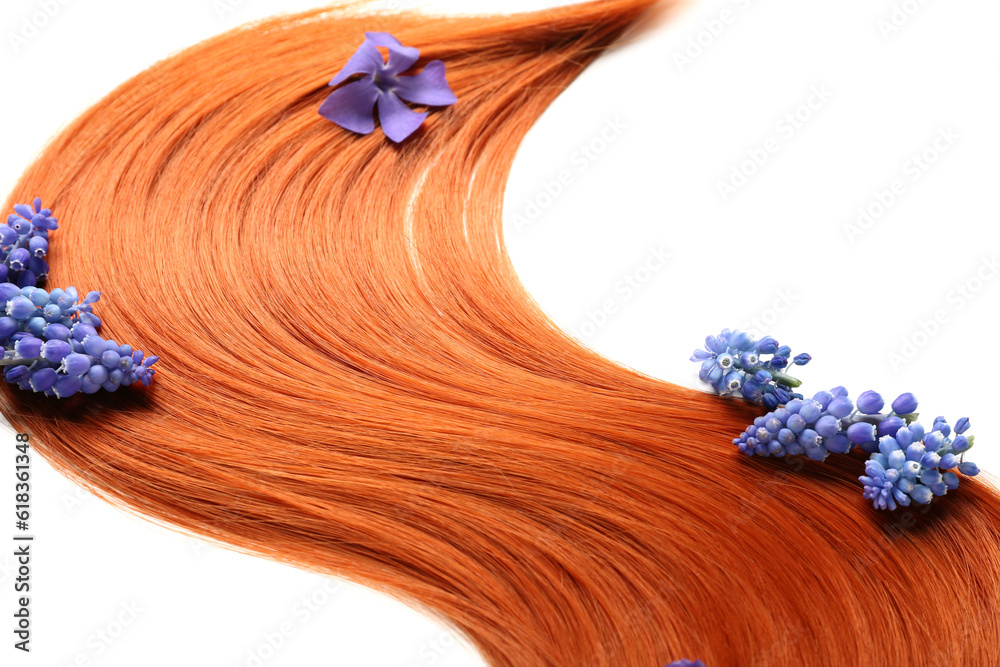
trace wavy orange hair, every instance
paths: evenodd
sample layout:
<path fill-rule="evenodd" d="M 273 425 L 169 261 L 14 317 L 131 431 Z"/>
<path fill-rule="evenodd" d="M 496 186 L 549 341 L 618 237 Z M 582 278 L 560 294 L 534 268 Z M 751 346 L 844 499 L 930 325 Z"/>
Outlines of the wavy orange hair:
<path fill-rule="evenodd" d="M 606 0 L 532 14 L 482 18 L 379 17 L 378 26 L 446 64 L 460 104 L 432 114 L 422 130 L 403 145 L 344 131 L 316 115 L 330 79 L 373 23 L 344 7 L 274 19 L 226 33 L 166 60 L 121 86 L 65 130 L 26 172 L 6 205 L 42 195 L 65 223 L 53 239 L 51 285 L 101 290 L 105 335 L 162 355 L 154 387 L 61 401 L 4 388 L 4 412 L 62 472 L 113 503 L 248 552 L 383 589 L 448 620 L 497 667 L 574 666 L 658 667 L 678 657 L 700 657 L 710 665 L 997 664 L 1000 575 L 1000 505 L 995 491 L 973 479 L 923 512 L 877 513 L 860 496 L 858 459 L 821 464 L 744 460 L 729 442 L 755 414 L 749 408 L 655 380 L 605 360 L 558 330 L 520 285 L 503 246 L 501 196 L 518 142 L 554 97 L 653 6 L 653 0 Z"/>

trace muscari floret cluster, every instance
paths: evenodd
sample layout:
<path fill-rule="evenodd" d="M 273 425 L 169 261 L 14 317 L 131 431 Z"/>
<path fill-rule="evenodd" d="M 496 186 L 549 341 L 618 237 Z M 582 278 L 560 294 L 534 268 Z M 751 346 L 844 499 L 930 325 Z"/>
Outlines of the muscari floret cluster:
<path fill-rule="evenodd" d="M 802 396 L 792 391 L 802 383 L 785 372 L 790 365 L 806 365 L 812 357 L 804 353 L 792 357 L 790 346 L 782 346 L 773 337 L 767 336 L 757 341 L 750 333 L 725 329 L 717 336 L 710 335 L 706 339 L 706 349 L 696 349 L 690 361 L 702 362 L 698 377 L 712 385 L 719 395 L 739 395 L 752 402 L 762 403 L 770 409 Z"/>
<path fill-rule="evenodd" d="M 916 421 L 918 402 L 913 393 L 905 393 L 893 400 L 888 413 L 882 413 L 886 403 L 879 393 L 869 390 L 853 401 L 844 386 L 816 393 L 810 400 L 788 392 L 788 401 L 781 401 L 779 406 L 767 404 L 771 411 L 755 420 L 733 443 L 746 456 L 779 457 L 801 455 L 822 462 L 831 454 L 847 454 L 857 447 L 871 455 L 866 464 L 865 475 L 858 477 L 864 488 L 864 497 L 871 500 L 876 509 L 891 510 L 914 503 L 924 504 L 959 487 L 959 478 L 954 469 L 966 476 L 977 476 L 980 468 L 963 458 L 975 439 L 964 435 L 970 426 L 965 416 L 956 423 L 954 433 L 944 417 L 937 417 L 929 431 Z M 732 350 L 748 347 L 743 333 L 724 331 L 721 337 L 708 336 L 708 351 L 697 350 L 691 360 L 702 361 L 702 375 L 710 361 L 718 366 Z M 745 391 L 747 378 L 744 374 L 744 397 L 752 401 L 757 397 Z M 703 375 L 721 395 L 718 385 Z M 775 392 L 775 397 L 785 397 Z M 759 349 L 759 342 L 752 349 Z"/>
<path fill-rule="evenodd" d="M 100 297 L 100 292 L 90 292 L 82 300 L 74 287 L 47 291 L 34 285 L 47 274 L 48 266 L 23 262 L 20 251 L 26 248 L 38 251 L 34 259 L 41 259 L 47 250 L 47 232 L 58 227 L 49 209 L 41 209 L 41 200 L 35 199 L 33 207 L 18 205 L 15 209 L 19 215 L 9 217 L 7 225 L 0 225 L 0 237 L 5 264 L 0 267 L 0 274 L 8 281 L 0 283 L 0 343 L 4 351 L 0 361 L 6 381 L 27 389 L 63 398 L 80 392 L 90 394 L 100 390 L 115 391 L 119 386 L 140 383 L 148 387 L 156 371 L 151 366 L 159 359 L 98 335 L 102 320 L 91 311 Z M 17 234 L 16 242 L 6 243 L 13 239 L 7 229 Z"/>
<path fill-rule="evenodd" d="M 34 285 L 45 280 L 49 268 L 45 258 L 48 251 L 49 232 L 58 228 L 57 220 L 51 216 L 51 210 L 42 208 L 41 198 L 36 198 L 31 206 L 20 204 L 15 206 L 15 214 L 9 215 L 6 224 L 0 224 L 0 282 L 11 282 L 21 287 Z"/>

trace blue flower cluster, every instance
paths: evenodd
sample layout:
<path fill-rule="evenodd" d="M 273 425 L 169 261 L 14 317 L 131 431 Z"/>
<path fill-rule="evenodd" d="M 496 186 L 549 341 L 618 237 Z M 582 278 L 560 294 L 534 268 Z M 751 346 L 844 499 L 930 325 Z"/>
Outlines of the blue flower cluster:
<path fill-rule="evenodd" d="M 930 432 L 926 432 L 922 426 L 916 423 L 901 427 L 893 434 L 880 437 L 878 452 L 873 454 L 866 464 L 866 475 L 859 478 L 864 486 L 864 496 L 872 500 L 875 508 L 893 510 L 898 505 L 907 506 L 914 502 L 927 505 L 936 496 L 941 496 L 959 487 L 959 478 L 952 470 L 956 469 L 964 475 L 975 476 L 980 472 L 975 463 L 964 461 L 964 454 L 973 446 L 974 438 L 963 435 L 969 428 L 969 418 L 961 418 L 955 426 L 955 437 L 951 438 L 952 431 L 944 417 L 937 417 Z"/>
<path fill-rule="evenodd" d="M 100 292 L 89 292 L 81 302 L 75 288 L 47 290 L 31 286 L 20 287 L 10 282 L 0 283 L 0 308 L 5 315 L 0 317 L 0 339 L 4 352 L 0 365 L 4 367 L 4 379 L 23 388 L 63 398 L 80 392 L 91 394 L 103 389 L 114 392 L 119 386 L 140 383 L 148 387 L 155 372 L 152 366 L 159 358 L 155 356 L 145 357 L 143 352 L 101 337 L 96 330 L 101 326 L 101 319 L 92 313 L 92 304 L 99 300 Z"/>
<path fill-rule="evenodd" d="M 959 479 L 952 469 L 958 469 L 963 475 L 974 476 L 980 471 L 974 463 L 964 461 L 964 454 L 972 445 L 974 439 L 963 435 L 969 428 L 969 418 L 962 418 L 955 427 L 956 437 L 950 440 L 951 429 L 944 417 L 937 417 L 929 433 L 915 420 L 918 403 L 913 393 L 902 394 L 893 402 L 889 414 L 883 414 L 884 400 L 876 391 L 865 391 L 854 403 L 843 386 L 814 394 L 813 399 L 795 399 L 757 419 L 732 443 L 747 456 L 771 456 L 804 455 L 816 461 L 824 461 L 831 453 L 848 454 L 855 446 L 871 455 L 866 465 L 866 475 L 859 478 L 864 486 L 864 496 L 872 500 L 877 509 L 895 509 L 897 505 L 909 505 L 911 500 L 923 504 L 958 487 Z"/>
<path fill-rule="evenodd" d="M 914 503 L 926 504 L 960 485 L 957 473 L 972 477 L 980 473 L 976 464 L 964 460 L 966 452 L 973 446 L 974 437 L 964 435 L 969 427 L 969 418 L 961 418 L 953 431 L 944 417 L 937 417 L 929 431 L 917 422 L 918 401 L 912 393 L 903 393 L 892 402 L 889 411 L 884 414 L 885 400 L 877 391 L 865 391 L 854 401 L 843 386 L 819 392 L 809 399 L 792 391 L 802 383 L 784 373 L 789 364 L 804 365 L 812 359 L 807 353 L 792 357 L 790 348 L 767 336 L 756 342 L 747 332 L 725 329 L 717 336 L 707 336 L 705 349 L 696 349 L 690 360 L 702 364 L 698 375 L 721 395 L 740 395 L 748 401 L 762 403 L 771 411 L 758 418 L 731 442 L 746 456 L 778 457 L 803 455 L 821 463 L 831 454 L 848 454 L 856 447 L 870 455 L 863 477 L 864 497 L 872 500 L 876 509 L 891 510 Z"/>
<path fill-rule="evenodd" d="M 15 206 L 15 213 L 8 217 L 6 224 L 0 224 L 0 282 L 11 282 L 20 287 L 33 286 L 45 280 L 49 268 L 45 258 L 48 251 L 49 232 L 58 228 L 57 220 L 51 216 L 51 210 L 42 208 L 41 198 L 36 198 L 31 206 L 20 204 Z"/>
<path fill-rule="evenodd" d="M 0 224 L 0 314 L 0 343 L 4 350 L 0 362 L 5 380 L 20 387 L 62 398 L 81 392 L 91 394 L 103 389 L 113 392 L 123 385 L 138 383 L 149 386 L 155 373 L 156 356 L 145 357 L 143 351 L 102 338 L 98 333 L 102 321 L 93 312 L 93 306 L 100 298 L 100 292 L 90 292 L 81 300 L 76 288 L 46 290 L 36 286 L 47 277 L 48 266 L 44 259 L 48 249 L 48 232 L 59 227 L 49 209 L 43 209 L 40 199 L 36 198 L 32 206 L 18 205 L 6 224 Z"/>
<path fill-rule="evenodd" d="M 703 381 L 708 382 L 719 395 L 739 395 L 751 402 L 761 403 L 770 409 L 802 396 L 792 391 L 802 383 L 785 372 L 790 365 L 806 365 L 812 357 L 804 353 L 792 357 L 790 346 L 782 346 L 773 337 L 767 336 L 757 341 L 748 332 L 725 329 L 717 336 L 709 335 L 706 339 L 706 349 L 696 349 L 690 359 L 701 364 L 699 376 Z"/>

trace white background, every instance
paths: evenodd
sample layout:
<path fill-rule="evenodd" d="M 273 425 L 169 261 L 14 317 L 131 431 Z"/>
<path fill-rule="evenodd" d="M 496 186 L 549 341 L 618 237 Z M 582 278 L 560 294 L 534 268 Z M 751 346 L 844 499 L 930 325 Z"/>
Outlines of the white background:
<path fill-rule="evenodd" d="M 707 333 L 760 320 L 756 328 L 815 356 L 801 375 L 810 391 L 845 383 L 853 395 L 874 387 L 890 397 L 910 389 L 920 397 L 924 415 L 971 416 L 978 442 L 973 459 L 987 470 L 1000 471 L 993 354 L 1000 286 L 994 262 L 1000 247 L 996 208 L 1000 53 L 1000 4 L 985 1 L 847 0 L 837 3 L 807 3 L 795 0 L 711 0 L 695 4 L 636 43 L 603 58 L 584 74 L 538 122 L 518 155 L 506 199 L 507 241 L 523 281 L 556 321 L 603 354 L 655 376 L 690 386 L 699 384 L 688 355 Z M 291 568 L 225 551 L 128 516 L 75 489 L 36 457 L 34 461 L 34 651 L 27 657 L 10 648 L 9 613 L 14 606 L 8 548 L 0 550 L 0 606 L 3 664 L 124 666 L 181 664 L 242 666 L 284 622 L 294 633 L 260 663 L 269 667 L 315 665 L 412 667 L 481 665 L 474 651 L 455 644 L 445 628 L 386 597 L 346 584 L 327 594 L 325 580 Z M 35 34 L 23 30 L 41 9 L 35 0 L 4 0 L 0 15 L 3 102 L 0 106 L 0 190 L 6 193 L 51 135 L 121 82 L 171 53 L 245 21 L 316 4 L 290 0 L 178 0 L 159 4 L 114 0 L 66 0 Z M 435 0 L 421 5 L 446 11 L 531 9 L 554 3 L 502 0 Z M 864 229 L 850 226 L 897 181 L 899 196 Z M 134 621 L 108 644 L 97 633 L 115 632 L 133 602 L 140 608 Z M 724 198 L 718 184 L 732 182 L 734 170 L 752 173 Z M 0 473 L 0 498 L 13 499 L 12 474 Z M 760 167 L 745 160 L 771 148 Z M 10 34 L 32 35 L 15 49 Z M 922 167 L 912 160 L 926 153 L 934 162 Z M 948 143 L 934 143 L 940 131 L 953 135 Z M 562 171 L 567 186 L 552 187 Z"/>

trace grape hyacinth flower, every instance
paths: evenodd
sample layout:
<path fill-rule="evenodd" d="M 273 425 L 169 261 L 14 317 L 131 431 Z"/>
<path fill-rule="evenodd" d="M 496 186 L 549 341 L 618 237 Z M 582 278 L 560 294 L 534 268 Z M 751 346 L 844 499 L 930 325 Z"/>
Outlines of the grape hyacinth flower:
<path fill-rule="evenodd" d="M 786 346 L 780 346 L 773 337 L 767 336 L 757 341 L 749 333 L 725 329 L 717 336 L 706 337 L 706 349 L 696 349 L 690 359 L 701 364 L 699 376 L 703 381 L 708 382 L 719 395 L 739 395 L 751 402 L 762 403 L 771 410 L 801 395 L 792 391 L 802 383 L 782 370 L 788 366 L 791 349 Z M 807 354 L 799 354 L 791 361 L 795 365 L 806 365 L 812 358 Z"/>
<path fill-rule="evenodd" d="M 46 290 L 32 286 L 19 287 L 6 281 L 0 284 L 0 343 L 5 350 L 0 365 L 4 370 L 4 380 L 21 388 L 63 398 L 79 393 L 94 393 L 102 389 L 113 392 L 123 385 L 138 383 L 149 386 L 155 373 L 156 356 L 146 357 L 143 352 L 101 337 L 97 331 L 102 322 L 91 310 L 100 297 L 100 292 L 90 292 L 81 301 L 76 288 Z"/>
<path fill-rule="evenodd" d="M 0 224 L 0 282 L 11 282 L 20 287 L 33 286 L 45 280 L 49 268 L 45 259 L 48 249 L 49 232 L 58 228 L 58 223 L 50 209 L 44 209 L 40 198 L 35 198 L 31 205 L 19 204 L 15 206 L 15 214 L 9 215 L 5 224 Z"/>
<path fill-rule="evenodd" d="M 864 488 L 864 497 L 872 500 L 875 509 L 894 510 L 898 505 L 907 506 L 914 502 L 920 504 L 930 503 L 934 496 L 942 496 L 959 487 L 959 478 L 954 469 L 967 476 L 976 476 L 980 471 L 974 463 L 964 461 L 965 453 L 972 447 L 974 438 L 958 434 L 952 439 L 950 426 L 943 417 L 938 417 L 928 433 L 921 425 L 915 423 L 897 430 L 894 435 L 885 435 L 879 440 L 878 451 L 867 462 L 864 475 L 859 478 Z M 966 431 L 970 422 L 967 417 L 958 421 Z"/>
<path fill-rule="evenodd" d="M 386 136 L 394 142 L 401 142 L 418 129 L 428 115 L 428 111 L 418 112 L 413 110 L 404 102 L 431 107 L 443 107 L 458 102 L 445 77 L 445 65 L 440 59 L 428 63 L 420 73 L 412 76 L 400 76 L 417 62 L 420 52 L 417 48 L 403 46 L 394 36 L 384 32 L 365 32 L 366 39 L 340 72 L 330 81 L 329 86 L 341 86 L 332 92 L 319 108 L 320 115 L 348 130 L 362 134 L 370 134 L 375 128 L 373 111 L 377 108 L 379 119 Z M 378 47 L 386 48 L 389 54 L 387 63 Z M 346 81 L 358 75 L 356 79 L 342 86 Z"/>

